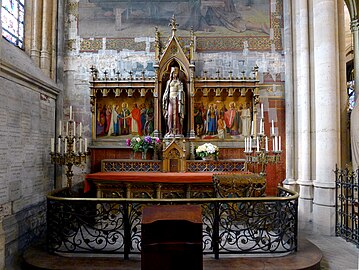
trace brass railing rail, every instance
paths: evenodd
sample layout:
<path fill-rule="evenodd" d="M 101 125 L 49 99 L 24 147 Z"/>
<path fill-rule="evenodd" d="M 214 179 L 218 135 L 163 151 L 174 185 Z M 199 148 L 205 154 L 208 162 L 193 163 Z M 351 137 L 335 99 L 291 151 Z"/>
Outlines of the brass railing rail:
<path fill-rule="evenodd" d="M 278 186 L 278 197 L 213 198 L 193 199 L 141 199 L 119 198 L 83 198 L 81 194 L 74 194 L 65 189 L 55 191 L 47 196 L 48 206 L 47 213 L 47 246 L 49 252 L 70 253 L 123 254 L 125 259 L 129 258 L 130 254 L 139 254 L 141 250 L 141 226 L 142 208 L 148 205 L 179 204 L 196 204 L 202 206 L 203 238 L 203 254 L 212 254 L 218 259 L 220 254 L 241 254 L 290 253 L 297 250 L 298 193 Z"/>

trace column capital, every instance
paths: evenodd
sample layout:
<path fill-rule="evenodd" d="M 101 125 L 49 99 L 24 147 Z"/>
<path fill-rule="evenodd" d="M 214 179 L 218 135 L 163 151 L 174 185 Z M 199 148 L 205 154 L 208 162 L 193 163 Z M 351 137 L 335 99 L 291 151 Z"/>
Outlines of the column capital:
<path fill-rule="evenodd" d="M 352 32 L 357 31 L 359 30 L 359 19 L 355 19 L 351 21 L 350 24 L 350 28 Z"/>

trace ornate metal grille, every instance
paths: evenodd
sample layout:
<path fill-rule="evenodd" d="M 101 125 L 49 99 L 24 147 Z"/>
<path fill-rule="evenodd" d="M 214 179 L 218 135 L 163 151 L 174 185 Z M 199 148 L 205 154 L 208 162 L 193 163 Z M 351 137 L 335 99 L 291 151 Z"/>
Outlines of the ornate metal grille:
<path fill-rule="evenodd" d="M 358 199 L 359 191 L 358 181 L 359 173 L 359 169 L 354 172 L 349 170 L 348 168 L 344 169 L 340 169 L 336 168 L 335 172 L 336 184 L 336 235 L 356 244 L 359 248 L 359 226 L 358 211 L 359 203 Z"/>
<path fill-rule="evenodd" d="M 279 187 L 278 197 L 241 198 L 169 199 L 135 199 L 113 198 L 92 199 L 70 196 L 62 191 L 48 196 L 48 210 L 47 220 L 48 224 L 47 241 L 47 247 L 50 252 L 83 253 L 124 254 L 124 258 L 128 259 L 130 254 L 139 254 L 141 250 L 141 228 L 142 208 L 148 205 L 175 204 L 200 204 L 202 208 L 203 236 L 203 254 L 212 254 L 217 258 L 222 254 L 250 254 L 273 253 L 289 253 L 297 250 L 297 205 L 298 194 Z"/>

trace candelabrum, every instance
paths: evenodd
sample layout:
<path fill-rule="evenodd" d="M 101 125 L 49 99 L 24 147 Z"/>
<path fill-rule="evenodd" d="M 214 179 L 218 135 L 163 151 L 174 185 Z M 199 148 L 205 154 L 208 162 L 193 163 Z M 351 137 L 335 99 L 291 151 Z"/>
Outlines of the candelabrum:
<path fill-rule="evenodd" d="M 70 115 L 69 119 L 66 123 L 65 127 L 67 128 L 63 132 L 62 120 L 59 121 L 59 134 L 55 142 L 55 138 L 51 138 L 51 163 L 56 164 L 68 166 L 67 167 L 65 175 L 67 176 L 67 187 L 72 188 L 73 170 L 72 171 L 73 166 L 80 166 L 86 164 L 86 157 L 89 153 L 88 151 L 87 138 L 82 138 L 82 123 L 80 122 L 77 128 L 74 120 L 72 112 L 72 106 L 70 106 Z M 78 128 L 78 135 L 76 135 L 76 129 Z"/>
<path fill-rule="evenodd" d="M 273 119 L 271 123 L 270 134 L 270 139 L 266 134 L 265 136 L 264 127 L 263 106 L 261 106 L 261 110 L 262 116 L 258 119 L 260 119 L 259 126 L 259 132 L 255 133 L 253 130 L 253 125 L 252 123 L 251 136 L 245 137 L 245 147 L 244 151 L 245 157 L 245 170 L 249 170 L 249 165 L 257 166 L 257 171 L 262 175 L 266 175 L 266 167 L 268 163 L 278 163 L 280 160 L 280 154 L 282 153 L 281 144 L 281 137 L 275 134 L 274 124 Z M 269 150 L 269 142 L 271 138 L 272 150 Z"/>

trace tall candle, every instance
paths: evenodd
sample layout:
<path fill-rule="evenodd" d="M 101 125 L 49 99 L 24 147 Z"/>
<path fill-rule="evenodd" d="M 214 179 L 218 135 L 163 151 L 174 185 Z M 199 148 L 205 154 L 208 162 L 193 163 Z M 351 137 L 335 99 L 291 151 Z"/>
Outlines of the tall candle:
<path fill-rule="evenodd" d="M 268 138 L 266 135 L 265 140 L 265 151 L 268 152 Z"/>
<path fill-rule="evenodd" d="M 67 140 L 65 139 L 64 152 L 65 153 L 67 153 Z"/>
<path fill-rule="evenodd" d="M 74 120 L 73 125 L 73 136 L 76 136 L 76 123 Z"/>
<path fill-rule="evenodd" d="M 260 120 L 259 131 L 259 133 L 262 134 L 262 117 Z"/>
<path fill-rule="evenodd" d="M 84 151 L 87 152 L 87 138 L 84 139 L 85 141 Z"/>
<path fill-rule="evenodd" d="M 82 146 L 83 140 L 84 139 L 80 138 L 79 143 L 79 152 L 82 153 Z"/>
<path fill-rule="evenodd" d="M 62 134 L 62 122 L 60 119 L 59 124 L 59 136 L 63 135 Z"/>
<path fill-rule="evenodd" d="M 264 129 L 265 131 L 264 126 L 264 121 L 262 121 L 262 134 L 264 134 Z"/>
<path fill-rule="evenodd" d="M 54 153 L 55 145 L 55 139 L 53 138 L 51 138 L 51 144 L 50 142 L 51 146 L 51 153 Z"/>
<path fill-rule="evenodd" d="M 261 118 L 263 119 L 264 118 L 264 114 L 263 103 L 261 103 Z"/>
<path fill-rule="evenodd" d="M 73 151 L 75 154 L 76 150 L 76 142 L 74 140 L 73 147 Z"/>
<path fill-rule="evenodd" d="M 81 138 L 82 134 L 82 122 L 80 122 L 79 127 L 79 135 Z"/>
<path fill-rule="evenodd" d="M 58 138 L 58 153 L 61 153 L 61 138 Z"/>
<path fill-rule="evenodd" d="M 271 135 L 272 134 L 274 134 L 274 120 L 271 121 L 272 127 Z"/>
<path fill-rule="evenodd" d="M 275 151 L 275 139 L 273 136 L 272 143 L 272 151 Z"/>
<path fill-rule="evenodd" d="M 252 152 L 252 140 L 250 136 L 249 139 L 249 152 Z"/>
<path fill-rule="evenodd" d="M 68 136 L 69 128 L 69 122 L 66 122 L 66 136 Z"/>
<path fill-rule="evenodd" d="M 278 136 L 275 136 L 275 151 L 278 151 Z"/>
<path fill-rule="evenodd" d="M 72 120 L 72 106 L 70 106 L 69 119 Z"/>
<path fill-rule="evenodd" d="M 257 143 L 257 152 L 259 152 L 259 137 L 256 137 Z"/>
<path fill-rule="evenodd" d="M 279 146 L 278 150 L 281 151 L 281 136 L 279 136 L 279 142 L 278 146 Z"/>
<path fill-rule="evenodd" d="M 252 119 L 251 126 L 251 135 L 255 134 L 254 133 L 254 124 Z"/>

